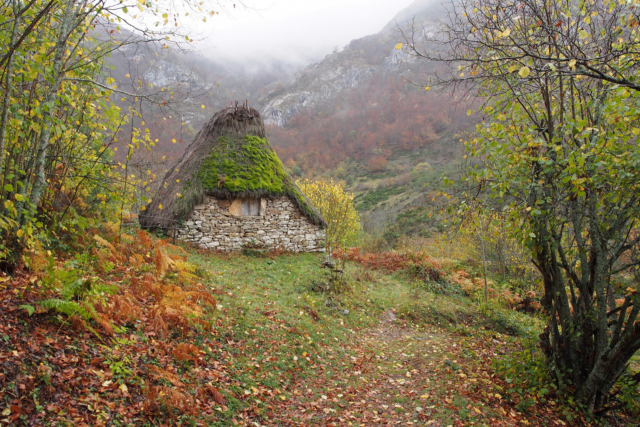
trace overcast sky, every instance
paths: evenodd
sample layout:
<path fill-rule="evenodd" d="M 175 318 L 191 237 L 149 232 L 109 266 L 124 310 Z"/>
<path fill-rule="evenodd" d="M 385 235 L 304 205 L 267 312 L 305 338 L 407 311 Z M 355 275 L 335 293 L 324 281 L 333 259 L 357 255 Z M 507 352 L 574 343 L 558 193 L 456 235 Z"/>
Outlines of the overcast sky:
<path fill-rule="evenodd" d="M 249 59 L 267 60 L 272 59 L 284 60 L 291 64 L 301 66 L 322 58 L 337 46 L 341 49 L 352 40 L 378 32 L 401 10 L 411 4 L 414 0 L 244 0 L 247 9 L 241 7 L 229 8 L 227 13 L 223 12 L 211 19 L 207 20 L 207 27 L 201 30 L 202 41 L 197 44 L 201 54 L 214 60 L 245 61 Z"/>

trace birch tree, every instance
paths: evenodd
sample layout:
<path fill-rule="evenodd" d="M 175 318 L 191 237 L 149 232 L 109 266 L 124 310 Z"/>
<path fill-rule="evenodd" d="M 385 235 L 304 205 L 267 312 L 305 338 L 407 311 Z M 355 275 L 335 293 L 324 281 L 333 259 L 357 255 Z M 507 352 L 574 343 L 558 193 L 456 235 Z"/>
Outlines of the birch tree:
<path fill-rule="evenodd" d="M 15 264 L 28 240 L 55 222 L 56 194 L 65 194 L 67 206 L 79 194 L 91 195 L 94 200 L 105 202 L 123 196 L 118 186 L 124 181 L 113 158 L 113 149 L 120 130 L 130 117 L 140 118 L 141 102 L 153 103 L 163 108 L 181 100 L 171 88 L 144 89 L 141 83 L 126 90 L 117 87 L 105 64 L 110 54 L 133 44 L 153 46 L 155 50 L 170 48 L 182 49 L 193 41 L 180 24 L 190 15 L 204 20 L 217 13 L 214 9 L 222 6 L 189 0 L 150 2 L 137 1 L 109 2 L 102 0 L 9 0 L 0 5 L 0 192 L 3 202 L 0 206 L 0 228 L 4 234 L 0 257 L 5 266 Z M 130 149 L 151 148 L 155 144 L 139 119 L 133 130 L 127 133 Z"/>

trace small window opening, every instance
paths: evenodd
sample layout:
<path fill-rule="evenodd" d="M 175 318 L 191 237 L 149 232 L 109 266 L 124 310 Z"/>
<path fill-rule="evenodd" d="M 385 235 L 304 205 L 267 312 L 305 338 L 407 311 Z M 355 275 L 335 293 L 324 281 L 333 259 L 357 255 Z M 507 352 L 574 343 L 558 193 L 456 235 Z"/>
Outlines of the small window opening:
<path fill-rule="evenodd" d="M 242 198 L 241 203 L 241 216 L 260 216 L 260 198 L 246 197 L 248 198 Z"/>

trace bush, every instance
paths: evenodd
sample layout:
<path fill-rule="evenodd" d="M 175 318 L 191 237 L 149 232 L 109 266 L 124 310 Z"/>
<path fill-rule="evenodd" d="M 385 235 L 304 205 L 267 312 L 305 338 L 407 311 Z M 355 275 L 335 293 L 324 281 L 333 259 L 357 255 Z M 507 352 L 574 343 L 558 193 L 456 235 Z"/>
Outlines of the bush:
<path fill-rule="evenodd" d="M 370 172 L 381 172 L 385 170 L 386 169 L 387 159 L 381 156 L 377 156 L 377 157 L 371 159 L 368 163 L 368 168 Z"/>
<path fill-rule="evenodd" d="M 329 252 L 334 249 L 348 246 L 354 243 L 361 229 L 359 213 L 355 210 L 354 202 L 354 194 L 345 191 L 343 187 L 331 180 L 326 181 L 322 180 L 310 181 L 310 179 L 296 182 L 303 193 L 307 196 L 322 215 L 327 223 L 327 236 L 326 245 Z"/>
<path fill-rule="evenodd" d="M 382 252 L 388 249 L 388 244 L 385 238 L 379 233 L 372 233 L 362 232 L 358 240 L 359 246 L 363 252 L 368 253 L 375 253 Z"/>

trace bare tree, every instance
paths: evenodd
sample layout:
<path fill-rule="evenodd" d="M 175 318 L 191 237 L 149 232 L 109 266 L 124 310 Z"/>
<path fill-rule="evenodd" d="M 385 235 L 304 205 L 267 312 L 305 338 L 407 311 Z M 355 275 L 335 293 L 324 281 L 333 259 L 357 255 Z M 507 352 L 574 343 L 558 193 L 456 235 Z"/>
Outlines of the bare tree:
<path fill-rule="evenodd" d="M 482 99 L 482 120 L 478 127 L 478 136 L 467 143 L 469 154 L 483 159 L 484 167 L 468 173 L 467 178 L 502 204 L 512 226 L 511 232 L 527 245 L 543 278 L 548 325 L 540 339 L 553 376 L 561 388 L 574 391 L 585 408 L 601 413 L 617 407 L 618 380 L 622 377 L 638 382 L 627 370 L 628 361 L 640 348 L 640 301 L 637 277 L 633 272 L 640 262 L 629 254 L 639 246 L 638 223 L 640 219 L 640 151 L 636 140 L 640 132 L 634 123 L 640 111 L 638 12 L 638 1 L 518 0 L 460 0 L 450 5 L 438 31 L 414 26 L 402 32 L 406 49 L 416 57 L 446 65 L 431 76 L 429 85 L 459 90 Z M 619 281 L 636 287 L 615 286 Z"/>

